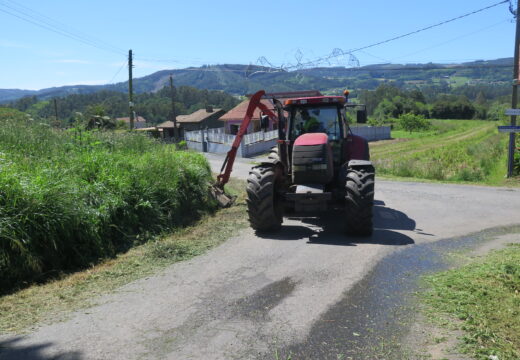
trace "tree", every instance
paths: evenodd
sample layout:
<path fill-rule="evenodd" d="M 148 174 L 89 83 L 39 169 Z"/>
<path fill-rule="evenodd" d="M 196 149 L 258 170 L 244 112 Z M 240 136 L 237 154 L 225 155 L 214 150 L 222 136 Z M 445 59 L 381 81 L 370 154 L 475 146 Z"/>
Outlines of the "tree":
<path fill-rule="evenodd" d="M 426 130 L 431 127 L 431 123 L 421 115 L 417 115 L 409 113 L 400 116 L 398 123 L 402 129 L 410 132 L 417 131 Z"/>
<path fill-rule="evenodd" d="M 416 102 L 425 103 L 426 103 L 426 100 L 424 95 L 421 90 L 417 89 L 413 89 L 415 90 L 411 90 L 408 94 L 408 96 Z"/>
<path fill-rule="evenodd" d="M 431 116 L 435 118 L 444 119 L 471 119 L 474 117 L 476 110 L 474 105 L 469 101 L 467 97 L 463 96 L 442 96 L 433 104 L 431 112 Z"/>
<path fill-rule="evenodd" d="M 483 92 L 481 91 L 480 90 L 475 100 L 475 103 L 478 105 L 486 105 L 487 101 L 487 100 Z"/>
<path fill-rule="evenodd" d="M 385 99 L 379 103 L 374 112 L 374 116 L 378 122 L 382 123 L 392 117 L 395 117 L 394 114 L 397 113 L 397 108 L 395 104 L 391 101 L 387 99 Z"/>
<path fill-rule="evenodd" d="M 508 118 L 505 114 L 506 108 L 507 110 L 507 105 L 498 102 L 494 102 L 490 107 L 487 113 L 487 119 L 489 120 L 496 121 L 507 120 Z"/>

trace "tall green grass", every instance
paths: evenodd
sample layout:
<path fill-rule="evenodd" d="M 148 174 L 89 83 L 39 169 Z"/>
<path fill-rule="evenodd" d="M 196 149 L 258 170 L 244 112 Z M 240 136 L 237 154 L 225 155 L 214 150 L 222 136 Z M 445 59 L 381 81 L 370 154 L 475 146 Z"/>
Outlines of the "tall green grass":
<path fill-rule="evenodd" d="M 506 137 L 496 132 L 495 125 L 483 122 L 473 122 L 469 124 L 463 121 L 453 122 L 435 122 L 435 129 L 422 134 L 418 133 L 405 142 L 392 143 L 374 147 L 373 159 L 379 174 L 395 176 L 447 181 L 485 182 L 492 183 L 496 177 L 497 169 L 504 168 L 503 156 L 506 149 Z M 398 136 L 397 131 L 393 136 Z"/>
<path fill-rule="evenodd" d="M 160 144 L 142 135 L 123 133 L 83 132 L 78 129 L 56 130 L 44 124 L 39 124 L 16 111 L 0 108 L 0 292 L 4 292 L 64 271 L 69 271 L 84 267 L 124 250 L 136 243 L 145 241 L 153 235 L 191 223 L 203 213 L 215 209 L 215 203 L 208 197 L 207 184 L 211 176 L 210 169 L 204 157 L 199 154 L 175 150 L 173 145 Z"/>

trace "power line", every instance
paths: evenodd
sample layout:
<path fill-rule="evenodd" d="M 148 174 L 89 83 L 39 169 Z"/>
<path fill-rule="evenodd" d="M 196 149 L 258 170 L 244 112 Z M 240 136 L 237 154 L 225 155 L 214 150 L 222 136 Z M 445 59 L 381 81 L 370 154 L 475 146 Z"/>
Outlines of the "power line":
<path fill-rule="evenodd" d="M 11 0 L 4 0 L 0 5 L 0 11 L 32 24 L 90 46 L 103 50 L 126 55 L 126 52 L 101 40 L 90 37 L 75 30 L 72 32 L 65 28 L 65 25 L 49 17 L 16 2 Z M 511 4 L 510 0 L 504 0 L 491 5 L 423 28 L 385 40 L 347 51 L 337 48 L 333 50 L 331 54 L 316 59 L 311 61 L 303 62 L 301 60 L 303 56 L 301 52 L 296 65 L 289 64 L 276 68 L 275 72 L 286 71 L 293 69 L 301 70 L 310 66 L 316 67 L 325 62 L 330 64 L 330 59 L 341 57 L 349 57 L 349 64 L 359 65 L 357 60 L 353 53 L 356 52 L 362 52 L 372 56 L 365 51 L 366 49 L 394 41 L 470 16 L 487 10 L 502 4 L 507 3 Z M 358 68 L 362 71 L 424 70 L 426 68 L 416 68 L 404 67 L 395 69 L 385 68 Z M 244 70 L 226 69 L 212 69 L 209 67 L 202 69 L 203 71 L 212 72 L 239 72 Z M 179 63 L 179 60 L 169 59 L 159 59 L 141 58 L 145 61 L 149 61 L 171 63 Z M 202 71 L 201 68 L 187 68 L 180 71 Z M 262 60 L 261 65 L 267 64 L 272 66 L 270 62 L 264 57 L 260 57 Z M 112 82 L 122 69 L 122 66 L 113 77 Z M 14 7 L 6 3 L 6 1 L 15 5 Z M 273 68 L 269 68 L 269 72 L 273 73 Z M 436 69 L 446 69 L 446 67 L 440 67 Z M 427 69 L 435 69 L 430 67 Z"/>
<path fill-rule="evenodd" d="M 510 0 L 504 0 L 482 8 L 473 11 L 429 26 L 415 30 L 411 32 L 407 33 L 388 39 L 374 43 L 351 50 L 346 51 L 352 53 L 357 52 L 377 46 L 401 39 L 437 27 L 459 20 L 470 16 L 490 9 L 505 3 L 509 3 Z M 316 64 L 317 62 L 321 63 L 327 61 L 336 56 L 334 53 L 328 55 L 299 65 L 306 66 Z M 289 70 L 290 68 L 286 66 L 285 70 Z M 295 69 L 295 66 L 290 67 Z"/>
<path fill-rule="evenodd" d="M 296 59 L 297 65 L 289 64 L 271 68 L 268 72 L 272 73 L 278 71 L 300 70 L 309 67 L 319 67 L 319 64 L 327 63 L 330 64 L 330 59 L 341 57 L 349 57 L 349 64 L 355 64 L 357 59 L 352 53 L 359 52 L 366 53 L 371 56 L 375 56 L 370 54 L 369 54 L 364 50 L 404 38 L 413 35 L 468 17 L 506 3 L 510 2 L 510 0 L 503 0 L 493 4 L 464 14 L 435 24 L 431 25 L 388 39 L 350 50 L 344 50 L 337 48 L 333 50 L 330 54 L 315 59 L 310 61 L 303 62 L 301 61 L 302 57 L 301 50 L 299 55 Z M 146 60 L 158 62 L 173 63 L 178 63 L 179 62 L 172 59 L 146 59 Z M 263 64 L 271 63 L 263 56 L 258 59 L 263 59 Z M 222 69 L 214 70 L 215 71 L 226 71 Z M 208 72 L 213 70 L 204 70 Z M 195 69 L 193 70 L 197 71 L 200 69 Z M 233 72 L 236 70 L 228 70 Z"/>
<path fill-rule="evenodd" d="M 111 84 L 114 80 L 124 67 L 125 67 L 126 63 L 123 63 L 121 67 L 119 68 L 115 74 L 108 83 L 109 84 Z"/>
<path fill-rule="evenodd" d="M 65 25 L 25 6 L 18 4 L 11 0 L 7 0 L 20 8 L 17 8 L 6 3 L 5 1 L 0 4 L 4 8 L 0 8 L 0 11 L 24 21 L 68 38 L 102 50 L 111 52 L 123 55 L 126 52 L 101 40 L 90 37 L 81 33 L 76 30 L 72 32 L 64 28 Z M 28 11 L 34 13 L 32 14 L 28 12 Z M 28 10 L 29 11 L 24 10 L 24 8 Z"/>
<path fill-rule="evenodd" d="M 25 15 L 37 20 L 49 25 L 57 28 L 74 36 L 82 38 L 88 41 L 102 45 L 119 52 L 124 52 L 124 50 L 110 44 L 101 39 L 96 38 L 88 35 L 71 27 L 66 24 L 62 23 L 26 6 L 15 1 L 11 0 L 4 0 L 18 7 L 18 9 L 16 9 L 11 6 L 4 4 L 6 6 Z M 31 13 L 35 15 L 28 14 L 27 11 Z"/>
<path fill-rule="evenodd" d="M 467 13 L 445 21 L 440 22 L 436 24 L 432 25 L 398 36 L 382 41 L 365 46 L 352 50 L 350 52 L 355 52 L 363 50 L 380 45 L 406 37 L 440 26 L 456 21 L 475 14 L 479 13 L 497 6 L 508 2 L 510 0 L 504 0 L 489 6 Z"/>
<path fill-rule="evenodd" d="M 445 41 L 417 51 L 410 53 L 406 55 L 400 56 L 393 59 L 399 59 L 425 51 L 441 46 L 468 36 L 470 36 L 481 32 L 497 26 L 509 21 L 509 19 L 507 19 L 488 26 L 466 34 L 450 39 Z"/>

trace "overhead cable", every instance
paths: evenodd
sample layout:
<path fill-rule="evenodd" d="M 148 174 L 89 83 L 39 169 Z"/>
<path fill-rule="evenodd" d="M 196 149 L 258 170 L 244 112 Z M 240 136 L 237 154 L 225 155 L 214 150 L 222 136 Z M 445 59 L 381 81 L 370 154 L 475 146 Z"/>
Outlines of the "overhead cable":
<path fill-rule="evenodd" d="M 9 4 L 5 1 L 0 2 L 0 11 L 24 21 L 68 38 L 99 49 L 123 55 L 126 52 L 102 40 L 97 39 L 72 29 L 67 29 L 65 25 L 49 17 L 18 3 L 11 0 L 6 0 L 12 4 Z"/>
<path fill-rule="evenodd" d="M 493 4 L 473 11 L 438 23 L 425 27 L 394 37 L 381 41 L 347 51 L 346 52 L 352 53 L 357 52 L 377 46 L 388 43 L 394 41 L 432 29 L 473 15 L 490 9 L 505 3 L 507 3 L 511 0 L 504 0 Z M 327 61 L 336 56 L 335 54 L 331 54 L 299 65 L 307 66 L 315 64 L 317 62 L 322 62 Z M 289 70 L 290 68 L 286 67 L 285 70 Z M 291 68 L 295 68 L 297 66 L 292 66 Z"/>

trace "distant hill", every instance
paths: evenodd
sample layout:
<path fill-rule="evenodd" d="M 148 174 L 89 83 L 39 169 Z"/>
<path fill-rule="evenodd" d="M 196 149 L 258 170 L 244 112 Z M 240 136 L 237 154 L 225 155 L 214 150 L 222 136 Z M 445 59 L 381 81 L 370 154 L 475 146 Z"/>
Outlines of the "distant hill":
<path fill-rule="evenodd" d="M 209 90 L 221 90 L 231 94 L 242 95 L 261 89 L 271 92 L 317 89 L 325 93 L 333 93 L 345 88 L 354 89 L 375 89 L 379 84 L 391 81 L 404 88 L 408 88 L 442 84 L 446 86 L 457 87 L 469 84 L 507 85 L 511 83 L 513 62 L 512 57 L 494 60 L 469 62 L 458 64 L 384 64 L 370 65 L 357 68 L 331 67 L 315 68 L 285 72 L 258 66 L 230 64 L 198 67 L 174 70 L 163 70 L 144 77 L 134 79 L 134 88 L 137 93 L 155 92 L 168 84 L 169 74 L 173 75 L 175 85 L 186 85 Z M 14 89 L 0 89 L 0 102 L 5 103 L 27 96 L 36 96 L 42 100 L 74 94 L 87 94 L 103 90 L 127 92 L 127 82 L 105 85 L 84 85 L 55 87 L 35 91 Z"/>

